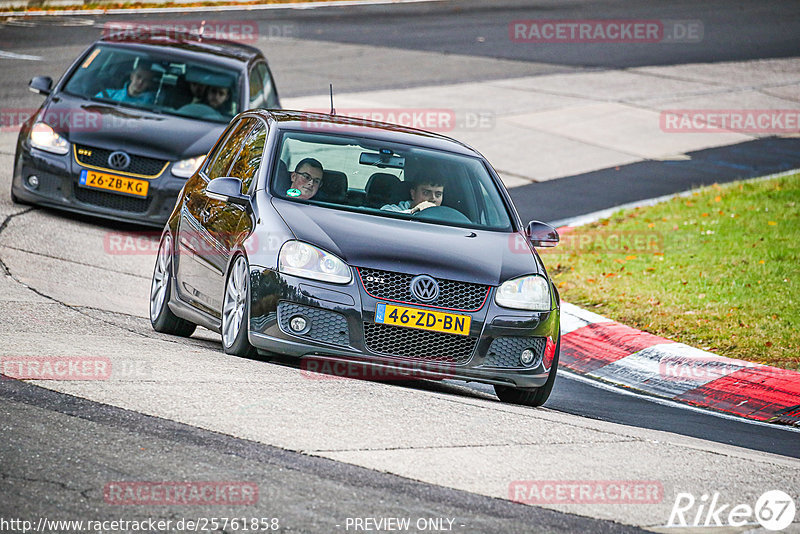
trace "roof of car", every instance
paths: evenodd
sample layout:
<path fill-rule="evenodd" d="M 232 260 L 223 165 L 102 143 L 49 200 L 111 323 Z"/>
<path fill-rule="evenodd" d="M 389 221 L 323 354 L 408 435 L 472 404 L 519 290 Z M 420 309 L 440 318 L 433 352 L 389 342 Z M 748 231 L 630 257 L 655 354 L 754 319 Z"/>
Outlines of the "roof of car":
<path fill-rule="evenodd" d="M 238 42 L 209 38 L 203 38 L 194 33 L 172 32 L 167 35 L 154 32 L 137 32 L 129 34 L 123 33 L 108 35 L 102 38 L 97 42 L 134 46 L 138 45 L 151 46 L 158 46 L 198 53 L 203 53 L 243 61 L 262 55 L 260 49 Z"/>
<path fill-rule="evenodd" d="M 358 136 L 367 136 L 388 141 L 414 145 L 464 154 L 474 156 L 481 156 L 475 149 L 459 141 L 437 133 L 394 124 L 340 115 L 288 110 L 251 110 L 266 119 L 275 121 L 280 129 L 305 131 L 311 133 L 352 134 Z"/>

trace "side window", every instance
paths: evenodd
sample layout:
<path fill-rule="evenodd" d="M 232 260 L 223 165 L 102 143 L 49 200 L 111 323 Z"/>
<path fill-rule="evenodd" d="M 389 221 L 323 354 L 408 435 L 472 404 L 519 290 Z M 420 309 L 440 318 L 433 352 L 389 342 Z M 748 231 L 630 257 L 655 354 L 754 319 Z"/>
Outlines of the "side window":
<path fill-rule="evenodd" d="M 249 83 L 250 91 L 249 108 L 273 108 L 278 106 L 277 94 L 268 68 L 265 63 L 258 62 L 251 70 Z"/>
<path fill-rule="evenodd" d="M 268 68 L 265 64 L 264 67 L 264 90 L 267 97 L 266 108 L 278 108 L 279 106 L 277 91 L 274 84 L 272 77 Z"/>
<path fill-rule="evenodd" d="M 478 198 L 476 198 L 480 207 L 480 219 L 478 222 L 491 226 L 496 226 L 502 223 L 502 219 L 497 209 L 496 203 L 491 201 L 490 196 L 487 191 L 485 186 L 482 182 L 478 182 L 479 189 Z"/>
<path fill-rule="evenodd" d="M 245 118 L 233 127 L 223 142 L 218 145 L 216 150 L 209 158 L 209 162 L 206 168 L 206 173 L 210 179 L 226 176 L 234 157 L 238 154 L 239 150 L 248 134 L 253 127 L 255 119 Z"/>
<path fill-rule="evenodd" d="M 244 141 L 240 150 L 229 171 L 229 176 L 239 178 L 242 182 L 242 194 L 248 193 L 258 172 L 262 157 L 267 134 L 267 128 L 263 122 L 257 120 L 257 123 Z"/>

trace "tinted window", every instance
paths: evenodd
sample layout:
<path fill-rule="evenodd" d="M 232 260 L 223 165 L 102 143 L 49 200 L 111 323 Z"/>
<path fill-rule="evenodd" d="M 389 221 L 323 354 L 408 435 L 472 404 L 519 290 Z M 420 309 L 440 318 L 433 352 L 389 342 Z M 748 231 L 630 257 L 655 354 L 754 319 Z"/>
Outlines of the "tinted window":
<path fill-rule="evenodd" d="M 247 119 L 256 121 L 256 125 L 252 129 L 243 143 L 239 152 L 230 169 L 228 175 L 242 180 L 242 193 L 248 193 L 260 166 L 267 132 L 266 127 L 263 122 L 253 119 Z"/>
<path fill-rule="evenodd" d="M 197 59 L 187 59 L 171 55 L 168 50 L 143 52 L 107 45 L 97 45 L 77 67 L 63 87 L 66 92 L 89 99 L 152 110 L 163 113 L 219 122 L 227 122 L 241 110 L 239 104 L 239 72 Z"/>
<path fill-rule="evenodd" d="M 361 212 L 376 216 L 411 219 L 465 227 L 504 230 L 511 229 L 511 219 L 498 187 L 481 158 L 355 136 L 298 132 L 285 132 L 280 141 L 280 160 L 271 181 L 273 193 L 289 200 L 309 202 L 330 208 Z M 320 174 L 308 168 L 309 157 L 323 166 L 322 181 L 314 193 L 309 174 Z M 416 213 L 410 211 L 420 203 L 423 196 L 431 196 L 431 205 Z"/>
<path fill-rule="evenodd" d="M 241 120 L 230 128 L 224 142 L 219 143 L 215 151 L 210 155 L 206 169 L 206 173 L 210 179 L 229 175 L 228 172 L 234 159 L 238 154 L 245 140 L 252 129 L 260 121 L 250 118 L 246 118 Z"/>
<path fill-rule="evenodd" d="M 262 63 L 257 63 L 251 70 L 250 74 L 249 87 L 250 96 L 249 105 L 249 109 L 260 108 L 278 108 L 277 95 L 273 82 L 266 64 Z"/>

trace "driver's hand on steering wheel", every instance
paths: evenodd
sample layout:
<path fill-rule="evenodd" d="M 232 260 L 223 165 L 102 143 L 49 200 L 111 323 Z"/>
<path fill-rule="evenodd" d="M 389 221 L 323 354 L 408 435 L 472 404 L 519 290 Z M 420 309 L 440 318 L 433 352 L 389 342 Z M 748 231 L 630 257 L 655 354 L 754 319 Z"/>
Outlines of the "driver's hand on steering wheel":
<path fill-rule="evenodd" d="M 410 213 L 415 213 L 423 210 L 428 208 L 437 206 L 438 205 L 434 203 L 429 201 L 422 201 L 411 209 Z"/>

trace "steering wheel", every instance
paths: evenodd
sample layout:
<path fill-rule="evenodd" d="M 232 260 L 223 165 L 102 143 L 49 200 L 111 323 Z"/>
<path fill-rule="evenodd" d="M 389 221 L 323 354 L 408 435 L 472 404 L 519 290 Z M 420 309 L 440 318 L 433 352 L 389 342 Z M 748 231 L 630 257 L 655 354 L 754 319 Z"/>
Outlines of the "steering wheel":
<path fill-rule="evenodd" d="M 197 118 L 208 119 L 223 119 L 224 117 L 220 112 L 206 104 L 198 102 L 187 104 L 176 110 L 180 113 Z"/>
<path fill-rule="evenodd" d="M 420 218 L 426 220 L 457 223 L 472 223 L 469 218 L 459 211 L 453 208 L 445 206 L 434 206 L 429 208 L 415 212 L 412 217 Z"/>

